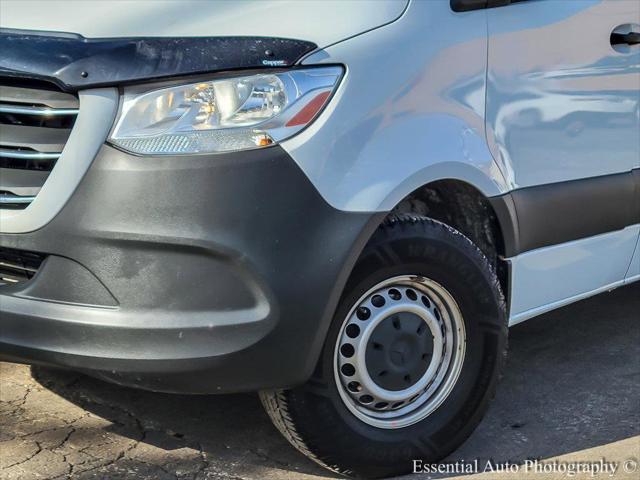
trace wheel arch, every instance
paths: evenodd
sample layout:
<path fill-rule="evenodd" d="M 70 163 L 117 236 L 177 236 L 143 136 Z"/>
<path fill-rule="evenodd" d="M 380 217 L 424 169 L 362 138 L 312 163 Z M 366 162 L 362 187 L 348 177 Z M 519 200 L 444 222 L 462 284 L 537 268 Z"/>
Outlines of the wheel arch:
<path fill-rule="evenodd" d="M 505 259 L 509 256 L 517 239 L 517 220 L 508 195 L 487 196 L 477 185 L 461 179 L 444 177 L 430 181 L 418 186 L 388 207 L 389 215 L 401 213 L 411 213 L 429 217 L 442 222 L 456 229 L 466 236 L 479 248 L 492 264 L 498 276 L 505 296 L 509 297 L 510 275 L 508 263 Z"/>

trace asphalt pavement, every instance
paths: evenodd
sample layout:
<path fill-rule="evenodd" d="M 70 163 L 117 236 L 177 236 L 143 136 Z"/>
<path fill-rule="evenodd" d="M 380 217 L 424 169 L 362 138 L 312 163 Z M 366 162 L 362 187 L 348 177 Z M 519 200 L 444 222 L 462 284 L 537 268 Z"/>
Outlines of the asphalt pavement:
<path fill-rule="evenodd" d="M 45 478 L 110 479 L 302 479 L 337 478 L 293 450 L 272 426 L 255 395 L 185 396 L 152 393 L 115 386 L 80 374 L 0 362 L 0 478 L 4 480 Z M 488 415 L 473 436 L 447 460 L 452 470 L 478 466 L 482 478 L 568 478 L 567 470 L 588 461 L 591 468 L 610 463 L 618 468 L 592 476 L 593 471 L 576 474 L 573 478 L 640 478 L 636 465 L 640 455 L 640 284 L 636 284 L 571 305 L 511 328 L 508 366 Z M 460 470 L 435 475 L 457 477 Z M 427 478 L 432 474 L 421 474 L 409 478 Z M 531 459 L 540 459 L 537 469 Z"/>

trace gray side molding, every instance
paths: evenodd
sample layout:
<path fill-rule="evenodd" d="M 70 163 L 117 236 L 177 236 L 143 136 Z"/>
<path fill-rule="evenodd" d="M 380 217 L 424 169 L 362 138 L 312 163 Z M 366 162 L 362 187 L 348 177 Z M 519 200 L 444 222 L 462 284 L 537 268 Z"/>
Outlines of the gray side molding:
<path fill-rule="evenodd" d="M 93 89 L 79 92 L 80 104 L 80 112 L 68 141 L 54 168 L 34 201 L 25 210 L 0 210 L 0 233 L 24 233 L 38 230 L 51 221 L 67 202 L 85 174 L 100 148 L 105 141 L 114 121 L 118 106 L 119 94 L 116 88 L 105 88 L 103 89 Z"/>

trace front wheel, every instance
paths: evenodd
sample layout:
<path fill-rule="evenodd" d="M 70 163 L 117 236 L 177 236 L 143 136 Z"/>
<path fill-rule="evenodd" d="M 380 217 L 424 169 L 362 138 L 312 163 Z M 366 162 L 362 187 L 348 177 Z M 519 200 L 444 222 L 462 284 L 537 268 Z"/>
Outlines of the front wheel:
<path fill-rule="evenodd" d="M 479 423 L 495 390 L 506 352 L 507 326 L 504 300 L 494 271 L 486 258 L 470 240 L 449 226 L 425 217 L 401 215 L 388 219 L 372 238 L 354 268 L 329 331 L 322 355 L 312 379 L 304 386 L 289 390 L 261 392 L 263 405 L 277 427 L 294 446 L 320 464 L 342 474 L 367 478 L 382 477 L 410 472 L 416 459 L 430 464 L 439 461 L 460 445 Z"/>

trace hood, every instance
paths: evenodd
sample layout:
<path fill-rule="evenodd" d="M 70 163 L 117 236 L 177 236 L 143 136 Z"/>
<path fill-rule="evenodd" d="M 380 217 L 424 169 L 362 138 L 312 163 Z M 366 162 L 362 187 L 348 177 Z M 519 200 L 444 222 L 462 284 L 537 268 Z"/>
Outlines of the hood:
<path fill-rule="evenodd" d="M 403 12 L 409 0 L 224 0 L 220 1 L 186 0 L 149 1 L 145 0 L 96 0 L 79 2 L 50 0 L 46 1 L 18 0 L 1 0 L 0 5 L 0 27 L 6 29 L 18 29 L 75 33 L 90 38 L 145 37 L 198 37 L 229 36 L 273 37 L 303 40 L 314 43 L 321 48 L 396 20 Z"/>

